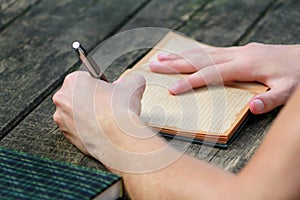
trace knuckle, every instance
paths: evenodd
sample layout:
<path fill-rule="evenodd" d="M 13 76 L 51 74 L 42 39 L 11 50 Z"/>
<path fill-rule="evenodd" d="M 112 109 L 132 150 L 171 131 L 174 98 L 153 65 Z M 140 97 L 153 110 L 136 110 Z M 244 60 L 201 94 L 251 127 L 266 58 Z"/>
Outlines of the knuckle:
<path fill-rule="evenodd" d="M 59 111 L 55 111 L 55 113 L 53 115 L 53 119 L 56 124 L 59 125 L 59 123 L 61 120 L 60 116 L 58 112 Z"/>
<path fill-rule="evenodd" d="M 63 86 L 66 85 L 73 85 L 73 84 L 76 80 L 77 76 L 80 74 L 84 74 L 85 72 L 80 71 L 76 71 L 71 73 L 70 73 L 65 76 Z"/>
<path fill-rule="evenodd" d="M 248 49 L 252 49 L 257 47 L 261 45 L 260 44 L 256 42 L 251 42 L 247 44 L 244 46 L 244 47 Z"/>
<path fill-rule="evenodd" d="M 64 82 L 64 83 L 68 83 L 74 81 L 75 77 L 75 76 L 77 73 L 78 72 L 73 72 L 69 74 L 65 77 Z"/>
<path fill-rule="evenodd" d="M 59 91 L 61 90 L 58 91 L 53 95 L 52 100 L 54 104 L 54 105 L 59 106 L 60 106 L 62 97 L 62 93 Z"/>
<path fill-rule="evenodd" d="M 257 56 L 257 50 L 261 44 L 254 42 L 253 42 L 246 44 L 247 45 L 241 47 L 241 53 L 239 55 L 239 62 L 238 64 L 243 67 L 247 67 L 252 66 L 254 65 L 255 59 Z"/>
<path fill-rule="evenodd" d="M 58 101 L 57 92 L 52 96 L 52 102 L 55 104 L 53 105 L 57 105 Z"/>
<path fill-rule="evenodd" d="M 244 55 L 248 55 L 244 57 L 250 57 L 254 55 L 256 52 L 257 54 L 258 47 L 259 49 L 261 44 L 255 42 L 251 42 L 241 47 L 242 52 Z"/>

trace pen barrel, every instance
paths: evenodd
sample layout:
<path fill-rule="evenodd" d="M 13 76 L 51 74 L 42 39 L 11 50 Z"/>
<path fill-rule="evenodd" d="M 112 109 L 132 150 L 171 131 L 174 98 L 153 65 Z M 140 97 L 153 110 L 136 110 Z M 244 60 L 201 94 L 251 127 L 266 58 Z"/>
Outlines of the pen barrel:
<path fill-rule="evenodd" d="M 99 67 L 94 59 L 90 56 L 85 56 L 87 55 L 85 50 L 84 49 L 80 44 L 79 42 L 74 42 L 73 45 L 72 45 L 82 63 L 85 67 L 92 77 L 103 80 L 107 82 L 109 82 L 107 78 L 105 76 L 101 71 L 100 67 Z"/>

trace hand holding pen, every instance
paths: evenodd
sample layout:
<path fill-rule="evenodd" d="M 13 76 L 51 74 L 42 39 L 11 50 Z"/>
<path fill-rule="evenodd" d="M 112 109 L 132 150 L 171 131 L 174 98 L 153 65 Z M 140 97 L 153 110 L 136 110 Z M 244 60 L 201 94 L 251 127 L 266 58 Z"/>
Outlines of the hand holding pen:
<path fill-rule="evenodd" d="M 108 80 L 103 73 L 102 73 L 100 68 L 96 63 L 91 57 L 87 57 L 86 51 L 83 48 L 79 42 L 73 42 L 72 46 L 73 48 L 76 52 L 79 58 L 85 67 L 92 77 L 103 80 L 107 82 L 109 82 Z"/>

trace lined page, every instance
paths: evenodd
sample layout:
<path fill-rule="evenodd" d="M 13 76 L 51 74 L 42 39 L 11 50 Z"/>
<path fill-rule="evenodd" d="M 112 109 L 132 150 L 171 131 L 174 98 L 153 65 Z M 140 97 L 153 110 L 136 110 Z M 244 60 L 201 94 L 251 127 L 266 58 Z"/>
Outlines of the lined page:
<path fill-rule="evenodd" d="M 141 117 L 143 121 L 153 127 L 158 127 L 166 129 L 173 129 L 179 131 L 198 133 L 206 133 L 206 132 L 223 135 L 231 126 L 235 121 L 241 111 L 253 96 L 251 92 L 235 88 L 220 86 L 214 86 L 204 87 L 179 95 L 170 95 L 168 91 L 168 87 L 176 82 L 180 78 L 167 75 L 151 73 L 142 70 L 138 70 L 134 73 L 139 73 L 145 77 L 147 84 L 142 100 L 142 108 Z"/>

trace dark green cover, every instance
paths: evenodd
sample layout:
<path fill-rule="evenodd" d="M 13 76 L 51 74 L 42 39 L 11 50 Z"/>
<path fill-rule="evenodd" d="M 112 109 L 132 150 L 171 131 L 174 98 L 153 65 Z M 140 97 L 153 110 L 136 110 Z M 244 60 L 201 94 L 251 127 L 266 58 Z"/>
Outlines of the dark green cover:
<path fill-rule="evenodd" d="M 121 177 L 117 175 L 104 171 L 90 169 L 70 164 L 37 157 L 22 153 L 5 149 L 0 147 L 0 198 L 3 199 L 80 199 L 90 199 L 96 196 L 121 179 Z"/>

